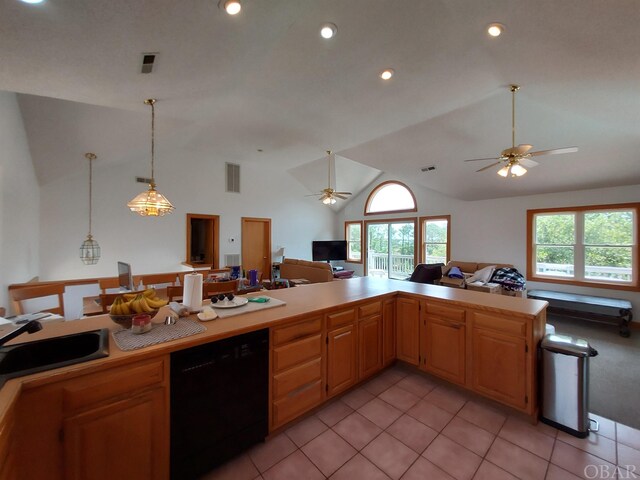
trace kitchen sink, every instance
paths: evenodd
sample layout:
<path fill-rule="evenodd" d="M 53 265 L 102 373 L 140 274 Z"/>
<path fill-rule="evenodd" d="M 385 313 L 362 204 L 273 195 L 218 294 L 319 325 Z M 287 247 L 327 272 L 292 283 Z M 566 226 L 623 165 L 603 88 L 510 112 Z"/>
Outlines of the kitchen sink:
<path fill-rule="evenodd" d="M 109 330 L 105 328 L 101 329 L 47 339 L 0 347 L 0 388 L 9 379 L 84 362 L 95 359 L 109 356 L 108 348 Z"/>

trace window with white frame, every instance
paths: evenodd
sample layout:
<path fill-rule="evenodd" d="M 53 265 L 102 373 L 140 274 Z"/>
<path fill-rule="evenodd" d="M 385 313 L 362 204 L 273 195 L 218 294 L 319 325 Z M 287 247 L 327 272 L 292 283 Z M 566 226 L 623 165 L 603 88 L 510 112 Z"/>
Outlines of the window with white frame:
<path fill-rule="evenodd" d="M 347 242 L 347 262 L 356 263 L 362 263 L 362 221 L 347 221 L 345 224 L 345 239 Z"/>
<path fill-rule="evenodd" d="M 528 215 L 530 248 L 528 248 L 529 279 L 534 280 L 559 282 L 586 285 L 596 284 L 608 288 L 638 289 L 638 218 L 639 204 L 625 204 L 542 210 L 529 210 Z"/>
<path fill-rule="evenodd" d="M 421 262 L 426 264 L 441 263 L 446 264 L 450 257 L 450 215 L 442 215 L 444 216 L 420 217 L 421 231 Z"/>

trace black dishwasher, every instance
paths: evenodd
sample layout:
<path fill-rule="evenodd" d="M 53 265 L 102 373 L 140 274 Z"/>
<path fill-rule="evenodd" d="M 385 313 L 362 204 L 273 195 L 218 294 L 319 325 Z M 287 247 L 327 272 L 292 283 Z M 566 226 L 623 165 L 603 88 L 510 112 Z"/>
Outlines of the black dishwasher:
<path fill-rule="evenodd" d="M 266 329 L 171 353 L 171 479 L 189 479 L 198 477 L 250 446 L 264 440 L 268 432 L 268 371 L 269 339 L 268 330 Z"/>

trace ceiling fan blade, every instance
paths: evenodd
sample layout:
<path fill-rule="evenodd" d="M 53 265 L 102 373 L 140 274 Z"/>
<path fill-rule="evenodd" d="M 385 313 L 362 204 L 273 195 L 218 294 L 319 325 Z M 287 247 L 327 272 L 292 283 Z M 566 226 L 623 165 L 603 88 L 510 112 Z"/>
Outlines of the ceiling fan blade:
<path fill-rule="evenodd" d="M 347 195 L 352 195 L 352 193 L 350 192 L 341 192 L 335 191 L 334 194 L 346 195 L 349 196 Z"/>
<path fill-rule="evenodd" d="M 540 164 L 536 161 L 526 157 L 518 160 L 519 163 L 523 166 L 528 168 L 532 168 Z"/>
<path fill-rule="evenodd" d="M 494 160 L 498 160 L 502 158 L 500 157 L 491 157 L 487 158 L 483 158 L 469 159 L 463 161 L 465 162 L 479 161 Z"/>
<path fill-rule="evenodd" d="M 483 171 L 491 168 L 503 162 L 501 161 L 499 161 L 484 167 L 476 171 L 477 172 L 481 172 Z"/>
<path fill-rule="evenodd" d="M 323 193 L 317 193 L 313 194 L 305 195 L 305 197 L 309 197 L 323 195 Z"/>
<path fill-rule="evenodd" d="M 336 194 L 335 192 L 334 197 L 337 198 L 344 200 L 347 200 L 348 198 L 348 197 L 341 195 L 337 193 Z"/>
<path fill-rule="evenodd" d="M 535 156 L 546 155 L 557 154 L 574 153 L 578 151 L 578 147 L 564 147 L 562 148 L 547 150 L 538 151 L 529 153 L 530 156 Z"/>

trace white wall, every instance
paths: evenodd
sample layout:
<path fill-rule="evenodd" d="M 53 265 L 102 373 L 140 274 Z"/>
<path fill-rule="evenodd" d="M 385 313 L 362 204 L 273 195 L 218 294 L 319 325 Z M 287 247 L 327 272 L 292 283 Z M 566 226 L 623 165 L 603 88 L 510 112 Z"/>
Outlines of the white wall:
<path fill-rule="evenodd" d="M 522 273 L 526 273 L 526 213 L 528 209 L 636 202 L 640 202 L 640 185 L 602 189 L 586 190 L 539 195 L 505 198 L 472 202 L 457 200 L 398 178 L 385 175 L 346 206 L 339 216 L 340 225 L 336 228 L 342 228 L 345 220 L 373 219 L 374 216 L 363 217 L 364 204 L 370 192 L 380 183 L 386 180 L 400 180 L 413 190 L 418 204 L 418 216 L 447 214 L 451 214 L 451 259 L 465 261 L 511 263 Z M 528 282 L 528 289 L 545 289 L 619 298 L 631 300 L 636 312 L 640 312 L 640 293 L 617 290 L 583 287 L 537 282 Z M 349 268 L 361 273 L 363 265 L 355 264 L 347 264 Z M 393 215 L 393 217 L 411 217 L 406 215 Z"/>
<path fill-rule="evenodd" d="M 38 275 L 39 213 L 39 190 L 32 162 L 21 113 L 17 101 L 16 94 L 0 91 L 0 164 L 0 306 L 9 307 L 7 288 L 9 284 L 25 282 Z"/>

